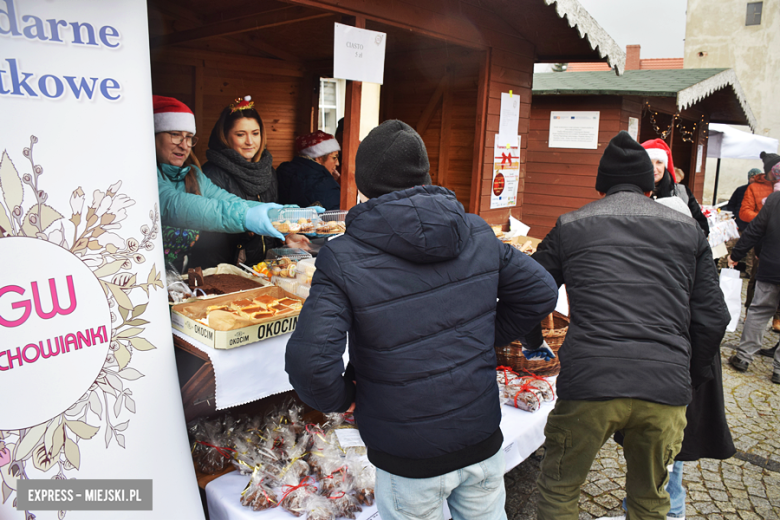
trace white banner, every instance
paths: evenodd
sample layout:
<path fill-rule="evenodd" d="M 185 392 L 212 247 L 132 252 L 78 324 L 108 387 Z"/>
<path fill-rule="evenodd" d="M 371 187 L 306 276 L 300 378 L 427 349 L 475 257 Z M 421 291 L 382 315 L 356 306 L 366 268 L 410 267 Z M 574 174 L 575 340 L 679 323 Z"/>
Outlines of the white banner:
<path fill-rule="evenodd" d="M 0 239 L 0 335 L 0 433 L 1 519 L 25 519 L 26 511 L 15 509 L 19 479 L 63 480 L 152 479 L 153 511 L 91 511 L 30 509 L 37 519 L 204 518 L 189 450 L 174 357 L 166 294 L 155 166 L 147 12 L 145 0 L 90 1 L 0 0 Z"/>

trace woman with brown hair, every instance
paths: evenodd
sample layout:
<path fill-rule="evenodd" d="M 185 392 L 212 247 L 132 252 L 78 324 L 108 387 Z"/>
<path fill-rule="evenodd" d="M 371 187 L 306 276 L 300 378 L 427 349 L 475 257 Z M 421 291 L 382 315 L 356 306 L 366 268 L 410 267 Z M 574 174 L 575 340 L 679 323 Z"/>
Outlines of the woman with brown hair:
<path fill-rule="evenodd" d="M 185 104 L 173 98 L 153 95 L 155 141 L 161 218 L 165 259 L 181 272 L 187 264 L 187 258 L 201 231 L 218 231 L 226 233 L 238 233 L 246 231 L 282 239 L 282 235 L 273 228 L 267 214 L 269 209 L 282 207 L 277 204 L 246 201 L 214 185 L 201 171 L 196 159 L 190 152 L 197 142 L 194 114 Z"/>
<path fill-rule="evenodd" d="M 249 95 L 223 109 L 210 135 L 206 156 L 208 160 L 203 166 L 203 173 L 217 186 L 245 200 L 273 203 L 278 201 L 278 184 L 277 175 L 272 165 L 273 159 L 267 148 L 267 139 L 263 121 Z M 283 246 L 283 242 L 277 239 L 261 236 L 251 232 L 232 233 L 218 232 L 204 232 L 192 250 L 191 265 L 204 268 L 213 267 L 220 263 L 240 264 L 253 264 L 264 260 L 268 249 Z M 285 242 L 288 247 L 309 248 L 309 239 L 300 235 L 288 235 Z"/>

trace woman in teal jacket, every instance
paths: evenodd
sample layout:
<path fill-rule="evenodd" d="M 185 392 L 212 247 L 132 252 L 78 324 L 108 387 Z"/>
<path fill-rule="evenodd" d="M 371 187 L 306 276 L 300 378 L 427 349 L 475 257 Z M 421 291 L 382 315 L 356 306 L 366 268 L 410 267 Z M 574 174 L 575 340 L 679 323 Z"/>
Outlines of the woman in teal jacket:
<path fill-rule="evenodd" d="M 200 231 L 215 231 L 227 233 L 239 233 L 251 231 L 257 234 L 283 239 L 282 235 L 272 226 L 268 214 L 269 209 L 283 207 L 279 204 L 248 201 L 240 198 L 214 185 L 201 171 L 195 157 L 190 154 L 197 141 L 194 115 L 187 106 L 174 98 L 159 96 L 153 96 L 158 185 L 165 257 L 179 272 L 185 268 L 187 253 L 197 239 Z"/>

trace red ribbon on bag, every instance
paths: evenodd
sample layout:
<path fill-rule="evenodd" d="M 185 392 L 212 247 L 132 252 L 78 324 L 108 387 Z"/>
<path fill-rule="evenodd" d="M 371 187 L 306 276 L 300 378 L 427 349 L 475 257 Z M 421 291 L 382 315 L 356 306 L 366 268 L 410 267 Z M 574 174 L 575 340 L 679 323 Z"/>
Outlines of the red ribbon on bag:
<path fill-rule="evenodd" d="M 555 393 L 554 389 L 550 383 L 547 379 L 541 376 L 532 373 L 527 370 L 523 369 L 523 371 L 529 375 L 521 377 L 529 377 L 536 380 L 540 380 L 545 382 L 548 386 L 553 394 L 553 398 L 555 399 Z"/>
<path fill-rule="evenodd" d="M 511 161 L 513 157 L 512 157 L 511 153 L 507 154 L 508 153 L 502 153 L 501 156 L 502 156 L 502 160 L 501 165 L 503 165 L 508 162 L 511 166 Z"/>
<path fill-rule="evenodd" d="M 508 373 L 512 373 L 513 374 L 518 375 L 511 367 L 505 366 L 497 366 L 495 371 L 503 371 L 505 378 L 505 385 L 508 384 Z"/>
<path fill-rule="evenodd" d="M 518 396 L 522 393 L 529 393 L 535 397 L 540 408 L 541 406 L 541 402 L 535 391 L 534 392 L 535 388 L 530 385 L 530 383 L 526 382 L 520 386 L 514 397 L 514 404 L 515 408 L 518 408 L 517 403 Z"/>
<path fill-rule="evenodd" d="M 230 454 L 225 452 L 235 452 L 236 450 L 231 448 L 225 447 L 216 446 L 212 444 L 202 441 L 195 441 L 198 443 L 215 449 L 215 450 L 226 458 L 233 458 Z"/>
<path fill-rule="evenodd" d="M 282 486 L 286 488 L 291 488 L 287 490 L 279 501 L 280 505 L 288 495 L 299 488 L 310 487 L 314 488 L 316 491 L 316 487 L 313 482 L 314 482 L 311 476 L 305 476 L 296 486 L 288 485 Z"/>

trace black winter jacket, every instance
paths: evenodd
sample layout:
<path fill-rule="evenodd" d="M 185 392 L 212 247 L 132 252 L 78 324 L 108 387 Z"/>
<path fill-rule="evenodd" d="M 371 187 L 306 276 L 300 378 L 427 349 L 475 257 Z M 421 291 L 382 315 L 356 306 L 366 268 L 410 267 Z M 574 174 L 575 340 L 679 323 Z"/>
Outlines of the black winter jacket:
<path fill-rule="evenodd" d="M 371 462 L 387 472 L 414 479 L 436 476 L 485 460 L 500 450 L 502 440 L 494 348 L 520 338 L 555 308 L 558 293 L 553 280 L 538 264 L 514 248 L 497 240 L 490 227 L 480 217 L 466 213 L 451 191 L 435 186 L 423 186 L 384 195 L 357 206 L 348 212 L 346 234 L 327 243 L 318 254 L 311 292 L 303 307 L 297 327 L 287 345 L 286 367 L 291 383 L 303 401 L 322 412 L 343 412 L 355 401 L 355 416 Z M 343 355 L 348 335 L 350 364 L 355 375 L 344 375 Z"/>
<path fill-rule="evenodd" d="M 688 186 L 680 184 L 679 186 L 684 189 L 688 197 L 687 204 L 693 218 L 696 220 L 706 236 L 709 234 L 709 227 L 707 219 L 702 213 L 700 205 L 688 187 Z M 676 196 L 673 191 L 675 185 L 668 170 L 665 170 L 663 177 L 654 190 L 654 196 L 657 198 L 662 198 Z"/>
<path fill-rule="evenodd" d="M 325 167 L 311 159 L 303 157 L 295 157 L 292 161 L 281 163 L 277 169 L 279 185 L 279 201 L 284 204 L 295 204 L 301 207 L 306 207 L 317 204 L 328 210 L 338 210 L 340 206 L 340 186 L 330 173 Z"/>
<path fill-rule="evenodd" d="M 772 284 L 780 284 L 780 192 L 774 192 L 768 196 L 764 205 L 757 215 L 749 224 L 732 251 L 731 256 L 732 260 L 738 261 L 745 257 L 749 249 L 761 244 L 760 259 L 756 280 Z"/>
<path fill-rule="evenodd" d="M 691 385 L 697 386 L 712 378 L 713 357 L 719 353 L 719 345 L 729 319 L 709 245 L 695 221 L 679 212 L 654 202 L 633 185 L 618 185 L 609 190 L 606 197 L 560 217 L 533 257 L 552 274 L 558 284 L 565 283 L 570 301 L 571 321 L 564 343 L 559 351 L 561 371 L 557 381 L 559 398 L 570 400 L 599 400 L 617 398 L 634 398 L 675 406 L 688 404 L 691 399 Z M 527 339 L 529 346 L 539 345 L 538 327 Z"/>
<path fill-rule="evenodd" d="M 739 214 L 742 202 L 746 191 L 748 187 L 748 183 L 735 189 L 728 203 L 725 207 L 725 209 L 732 212 L 734 216 L 734 220 L 741 234 L 748 224 L 739 218 Z"/>

